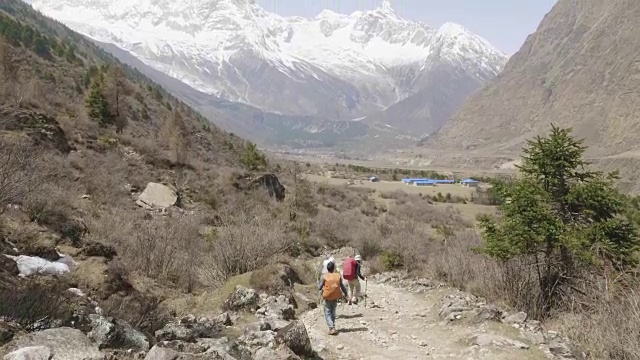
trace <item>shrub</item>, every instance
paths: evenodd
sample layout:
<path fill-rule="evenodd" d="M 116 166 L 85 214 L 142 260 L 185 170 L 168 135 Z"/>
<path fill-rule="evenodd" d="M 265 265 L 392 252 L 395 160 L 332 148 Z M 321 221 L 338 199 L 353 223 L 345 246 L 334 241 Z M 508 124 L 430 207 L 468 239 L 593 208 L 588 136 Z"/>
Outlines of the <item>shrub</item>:
<path fill-rule="evenodd" d="M 0 317 L 6 321 L 10 322 L 14 322 L 18 324 L 27 331 L 36 331 L 56 326 L 60 326 L 60 323 L 67 324 L 72 320 L 73 311 L 73 307 L 70 301 L 71 297 L 70 293 L 65 291 L 70 287 L 57 279 L 52 282 L 48 282 L 45 280 L 30 280 L 8 291 L 0 291 Z"/>
<path fill-rule="evenodd" d="M 383 251 L 380 257 L 382 263 L 386 271 L 391 271 L 399 269 L 403 267 L 404 263 L 402 255 L 396 252 L 390 251 Z"/>

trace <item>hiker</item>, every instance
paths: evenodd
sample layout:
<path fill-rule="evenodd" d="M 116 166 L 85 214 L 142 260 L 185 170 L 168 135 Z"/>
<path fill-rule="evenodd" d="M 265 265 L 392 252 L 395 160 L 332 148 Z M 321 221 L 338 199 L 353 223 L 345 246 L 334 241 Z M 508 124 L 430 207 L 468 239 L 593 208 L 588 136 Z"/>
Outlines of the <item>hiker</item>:
<path fill-rule="evenodd" d="M 336 333 L 335 329 L 336 311 L 338 300 L 343 297 L 347 297 L 347 290 L 342 282 L 342 277 L 339 272 L 335 272 L 335 263 L 331 261 L 327 263 L 327 273 L 323 274 L 318 289 L 321 291 L 324 302 L 324 309 L 325 319 L 329 329 L 329 335 L 335 335 Z"/>
<path fill-rule="evenodd" d="M 348 303 L 349 305 L 358 303 L 358 297 L 361 291 L 360 280 L 366 281 L 366 278 L 361 274 L 362 260 L 361 255 L 356 255 L 355 258 L 347 258 L 345 261 L 343 271 L 344 277 L 348 282 L 349 292 L 349 296 Z"/>

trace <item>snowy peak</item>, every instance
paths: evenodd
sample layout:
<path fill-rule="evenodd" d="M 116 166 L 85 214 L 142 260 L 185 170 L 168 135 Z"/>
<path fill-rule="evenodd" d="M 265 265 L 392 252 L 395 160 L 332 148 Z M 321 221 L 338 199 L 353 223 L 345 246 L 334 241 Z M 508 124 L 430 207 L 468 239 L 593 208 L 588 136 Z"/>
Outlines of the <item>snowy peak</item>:
<path fill-rule="evenodd" d="M 348 120 L 367 116 L 384 110 L 430 87 L 439 89 L 428 94 L 436 101 L 458 100 L 497 75 L 505 64 L 507 58 L 485 40 L 456 24 L 448 23 L 437 29 L 398 16 L 389 0 L 383 1 L 378 8 L 346 14 L 325 10 L 313 18 L 284 17 L 266 11 L 251 0 L 34 0 L 32 5 L 43 13 L 100 42 L 112 44 L 128 52 L 147 65 L 185 83 L 202 92 L 230 101 L 245 103 L 265 111 L 289 115 L 299 115 L 336 120 Z M 457 87 L 440 96 L 441 83 L 448 83 L 454 77 L 461 80 Z M 435 104 L 429 108 L 448 109 L 452 107 Z M 443 120 L 450 111 L 438 111 Z M 436 110 L 427 109 L 421 113 L 436 114 Z"/>

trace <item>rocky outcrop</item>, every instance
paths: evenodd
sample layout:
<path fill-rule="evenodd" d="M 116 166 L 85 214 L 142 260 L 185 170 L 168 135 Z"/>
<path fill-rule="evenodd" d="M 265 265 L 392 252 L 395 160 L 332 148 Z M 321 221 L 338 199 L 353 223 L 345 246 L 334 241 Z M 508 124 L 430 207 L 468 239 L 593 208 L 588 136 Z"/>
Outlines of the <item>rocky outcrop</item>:
<path fill-rule="evenodd" d="M 63 130 L 56 119 L 38 112 L 11 107 L 0 107 L 0 130 L 13 131 L 23 131 L 33 140 L 35 144 L 56 149 L 63 153 L 68 153 L 73 149 L 69 144 Z"/>
<path fill-rule="evenodd" d="M 286 189 L 280 182 L 278 178 L 275 174 L 265 174 L 260 176 L 254 177 L 247 175 L 240 175 L 234 183 L 235 187 L 241 190 L 254 190 L 260 188 L 266 189 L 268 193 L 271 197 L 275 197 L 279 201 L 284 201 L 286 193 Z"/>
<path fill-rule="evenodd" d="M 137 204 L 142 207 L 149 209 L 164 209 L 175 205 L 178 199 L 176 192 L 167 186 L 162 184 L 150 182 L 147 185 L 145 189 L 138 197 Z"/>
<path fill-rule="evenodd" d="M 209 359 L 232 360 L 247 360 L 252 359 L 251 354 L 248 349 L 228 338 L 223 337 L 218 339 L 204 339 L 196 343 L 190 343 L 179 341 L 165 341 L 157 344 L 146 354 L 145 360 L 194 360 L 198 359 L 205 360 Z"/>
<path fill-rule="evenodd" d="M 266 189 L 271 197 L 275 197 L 277 200 L 282 201 L 285 199 L 285 193 L 286 189 L 280 182 L 278 178 L 275 174 L 265 174 L 251 181 L 251 185 L 255 186 L 259 185 Z"/>

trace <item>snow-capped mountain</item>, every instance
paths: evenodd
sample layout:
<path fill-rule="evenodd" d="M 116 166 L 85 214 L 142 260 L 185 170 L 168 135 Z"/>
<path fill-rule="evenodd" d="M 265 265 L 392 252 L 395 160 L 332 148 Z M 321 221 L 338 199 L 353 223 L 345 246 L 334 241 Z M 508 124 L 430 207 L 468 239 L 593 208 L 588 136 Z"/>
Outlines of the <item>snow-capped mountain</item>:
<path fill-rule="evenodd" d="M 326 10 L 311 19 L 299 17 L 286 18 L 267 12 L 251 0 L 32 0 L 34 8 L 97 41 L 113 44 L 129 52 L 147 65 L 182 81 L 199 91 L 227 100 L 251 105 L 268 112 L 290 115 L 316 116 L 323 119 L 338 120 L 360 119 L 366 117 L 393 127 L 396 120 L 383 112 L 390 107 L 412 97 L 436 93 L 432 98 L 409 102 L 418 104 L 419 119 L 406 119 L 412 116 L 406 110 L 399 129 L 419 132 L 415 136 L 440 126 L 463 99 L 501 71 L 507 58 L 486 41 L 456 24 L 448 23 L 437 29 L 400 18 L 387 0 L 378 9 L 345 15 Z M 464 84 L 451 87 L 446 81 L 451 77 Z M 443 88 L 425 92 L 426 86 Z M 440 107 L 448 111 L 424 111 Z"/>

